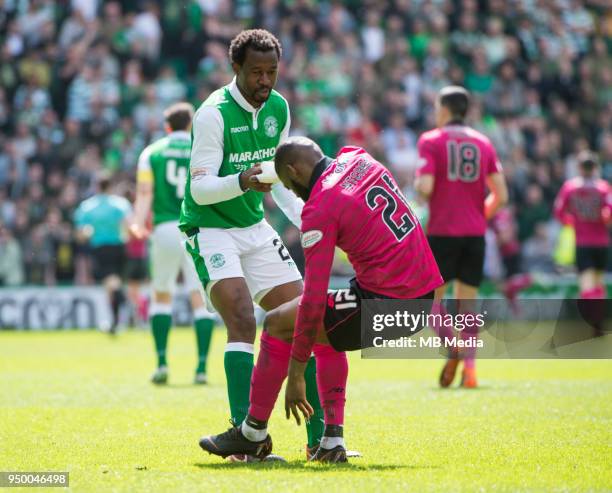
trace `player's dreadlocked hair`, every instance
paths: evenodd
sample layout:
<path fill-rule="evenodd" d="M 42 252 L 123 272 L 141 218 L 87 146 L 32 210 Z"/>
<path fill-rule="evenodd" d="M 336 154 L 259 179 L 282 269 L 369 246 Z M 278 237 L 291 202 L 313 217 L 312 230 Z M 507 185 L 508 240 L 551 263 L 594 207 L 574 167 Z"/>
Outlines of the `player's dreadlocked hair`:
<path fill-rule="evenodd" d="M 281 57 L 282 51 L 280 43 L 276 37 L 266 30 L 260 29 L 254 29 L 252 30 L 246 30 L 241 32 L 231 41 L 229 49 L 229 56 L 231 61 L 239 65 L 243 65 L 246 55 L 246 51 L 249 47 L 257 51 L 266 52 L 271 50 L 275 50 L 278 57 Z"/>

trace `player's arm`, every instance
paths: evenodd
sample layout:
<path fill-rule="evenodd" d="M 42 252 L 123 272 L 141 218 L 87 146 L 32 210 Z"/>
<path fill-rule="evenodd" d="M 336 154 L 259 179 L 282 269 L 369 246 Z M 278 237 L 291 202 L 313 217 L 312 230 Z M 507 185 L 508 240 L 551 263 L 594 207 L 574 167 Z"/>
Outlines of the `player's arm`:
<path fill-rule="evenodd" d="M 85 211 L 82 204 L 76 209 L 74 214 L 75 232 L 75 238 L 77 242 L 82 244 L 87 243 L 93 234 L 93 228 L 89 222 Z"/>
<path fill-rule="evenodd" d="M 318 331 L 322 328 L 330 275 L 334 257 L 336 238 L 336 228 L 328 222 L 327 227 L 323 228 L 306 223 L 302 233 L 305 261 L 304 290 L 298 308 L 292 346 L 292 360 L 304 363 L 308 362 Z"/>
<path fill-rule="evenodd" d="M 502 171 L 487 175 L 486 182 L 489 192 L 485 200 L 485 218 L 488 220 L 492 218 L 498 210 L 508 202 L 508 191 L 505 178 Z"/>
<path fill-rule="evenodd" d="M 286 188 L 280 182 L 273 185 L 271 190 L 271 194 L 275 202 L 285 215 L 297 228 L 301 228 L 301 215 L 304 204 L 305 203 L 292 192 Z"/>
<path fill-rule="evenodd" d="M 121 222 L 121 226 L 124 232 L 130 232 L 130 227 L 132 223 L 132 219 L 134 215 L 134 211 L 131 204 L 126 198 L 120 197 L 121 201 L 120 202 L 120 209 L 122 216 Z"/>
<path fill-rule="evenodd" d="M 324 218 L 322 211 L 314 217 L 305 217 L 302 227 L 302 244 L 304 248 L 305 260 L 304 290 L 298 306 L 292 346 L 285 400 L 286 415 L 289 420 L 291 412 L 299 424 L 298 409 L 306 418 L 312 414 L 312 409 L 308 403 L 305 396 L 304 371 L 316 340 L 318 331 L 323 329 L 323 322 L 330 274 L 334 256 L 337 233 L 337 227 L 334 220 L 330 218 Z"/>
<path fill-rule="evenodd" d="M 612 189 L 609 188 L 608 192 L 604 198 L 604 204 L 602 209 L 601 216 L 603 221 L 606 226 L 612 226 Z"/>
<path fill-rule="evenodd" d="M 279 182 L 273 185 L 271 192 L 272 197 L 278 206 L 289 220 L 297 227 L 301 228 L 301 215 L 304 204 L 304 202 Z M 280 143 L 284 142 L 289 136 L 291 121 L 290 113 L 288 103 L 287 104 L 287 120 L 285 126 L 281 132 L 280 139 Z"/>
<path fill-rule="evenodd" d="M 489 144 L 489 151 L 486 155 L 488 160 L 485 162 L 486 170 L 486 184 L 489 190 L 489 194 L 485 199 L 484 208 L 485 218 L 488 220 L 492 218 L 498 210 L 508 202 L 508 191 L 506 182 L 501 163 L 493 146 Z"/>
<path fill-rule="evenodd" d="M 93 234 L 93 227 L 90 225 L 84 225 L 77 228 L 75 232 L 75 237 L 78 243 L 85 244 L 83 243 L 88 243 Z"/>
<path fill-rule="evenodd" d="M 137 173 L 136 195 L 134 206 L 134 212 L 131 218 L 129 229 L 130 233 L 137 239 L 144 239 L 148 234 L 146 223 L 150 213 L 153 199 L 154 176 L 152 170 L 150 162 L 150 152 L 146 148 L 141 154 L 138 162 Z"/>
<path fill-rule="evenodd" d="M 435 183 L 435 179 L 433 174 L 422 174 L 415 179 L 415 189 L 419 197 L 422 202 L 427 202 L 431 196 Z"/>
<path fill-rule="evenodd" d="M 573 223 L 572 217 L 568 209 L 569 188 L 565 183 L 561 188 L 555 200 L 553 208 L 553 213 L 556 219 L 564 225 L 568 225 Z"/>
<path fill-rule="evenodd" d="M 191 195 L 195 202 L 200 205 L 214 204 L 232 199 L 241 195 L 250 189 L 265 192 L 270 191 L 270 185 L 260 183 L 250 178 L 262 172 L 257 165 L 243 172 L 229 175 L 222 177 L 218 176 L 223 159 L 224 145 L 223 141 L 224 123 L 220 111 L 214 106 L 204 106 L 195 113 L 193 124 L 193 138 L 190 163 L 190 175 L 191 179 L 190 190 Z"/>
<path fill-rule="evenodd" d="M 419 159 L 419 164 L 416 173 L 416 177 L 414 186 L 419 198 L 422 203 L 428 202 L 433 192 L 435 183 L 435 156 L 430 143 L 425 140 L 421 137 L 417 143 L 417 147 Z"/>

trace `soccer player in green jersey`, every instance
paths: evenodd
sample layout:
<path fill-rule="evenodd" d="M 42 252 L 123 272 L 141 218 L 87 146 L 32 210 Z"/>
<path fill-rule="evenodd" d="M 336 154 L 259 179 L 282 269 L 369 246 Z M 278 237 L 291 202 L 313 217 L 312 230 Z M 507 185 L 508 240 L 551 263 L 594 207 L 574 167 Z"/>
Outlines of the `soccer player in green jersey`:
<path fill-rule="evenodd" d="M 193 119 L 190 173 L 181 213 L 180 227 L 186 236 L 186 248 L 192 257 L 200 279 L 212 302 L 227 326 L 228 336 L 224 360 L 232 422 L 236 426 L 249 426 L 243 423 L 248 410 L 250 382 L 253 369 L 253 348 L 256 333 L 253 300 L 267 312 L 301 294 L 303 285 L 300 274 L 279 236 L 264 219 L 263 198 L 265 192 L 271 192 L 275 201 L 291 221 L 299 227 L 303 203 L 279 183 L 272 185 L 258 182 L 256 176 L 261 173 L 260 162 L 273 160 L 277 145 L 289 136 L 290 120 L 288 103 L 274 88 L 277 78 L 281 48 L 277 39 L 266 30 L 246 30 L 236 36 L 230 44 L 229 54 L 235 76 L 231 83 L 213 92 L 197 111 Z M 307 425 L 308 447 L 317 447 L 323 431 L 323 414 L 317 393 L 314 361 L 312 357 L 306 378 L 309 400 L 316 413 Z"/>
<path fill-rule="evenodd" d="M 130 231 L 136 238 L 146 238 L 149 234 L 146 224 L 151 211 L 154 226 L 151 238 L 151 261 L 153 297 L 150 309 L 150 319 L 159 365 L 152 377 L 152 383 L 166 384 L 168 376 L 166 352 L 171 322 L 172 295 L 179 271 L 182 270 L 184 281 L 190 293 L 190 299 L 193 311 L 198 353 L 198 362 L 193 383 L 202 384 L 207 383 L 206 366 L 213 326 L 213 315 L 207 310 L 205 302 L 200 292 L 200 284 L 192 262 L 182 247 L 182 238 L 177 224 L 187 179 L 191 146 L 190 130 L 194 109 L 189 103 L 177 103 L 166 110 L 164 114 L 168 135 L 150 145 L 141 153 L 138 164 L 135 211 Z"/>

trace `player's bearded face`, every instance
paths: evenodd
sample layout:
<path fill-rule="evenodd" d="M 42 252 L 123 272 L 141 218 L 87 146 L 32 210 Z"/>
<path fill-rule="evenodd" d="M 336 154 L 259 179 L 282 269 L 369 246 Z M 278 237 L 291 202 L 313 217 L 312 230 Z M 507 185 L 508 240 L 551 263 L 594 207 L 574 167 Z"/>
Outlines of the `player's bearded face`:
<path fill-rule="evenodd" d="M 285 187 L 290 190 L 303 200 L 306 201 L 308 200 L 310 192 L 309 188 L 301 184 L 290 177 L 289 177 L 287 172 L 280 174 L 279 178 Z"/>
<path fill-rule="evenodd" d="M 305 202 L 308 200 L 310 192 L 309 188 L 299 184 L 299 183 L 290 180 L 291 182 L 290 187 L 293 192 L 300 198 Z"/>
<path fill-rule="evenodd" d="M 248 49 L 243 65 L 239 67 L 237 75 L 239 85 L 242 91 L 249 102 L 258 106 L 267 101 L 276 83 L 278 72 L 278 58 L 274 50 L 264 52 Z"/>

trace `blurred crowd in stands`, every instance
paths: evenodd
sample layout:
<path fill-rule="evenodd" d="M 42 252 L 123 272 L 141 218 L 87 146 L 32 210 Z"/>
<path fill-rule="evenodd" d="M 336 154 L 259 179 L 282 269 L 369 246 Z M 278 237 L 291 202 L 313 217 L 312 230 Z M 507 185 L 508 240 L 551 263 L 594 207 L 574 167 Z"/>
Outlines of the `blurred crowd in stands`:
<path fill-rule="evenodd" d="M 450 83 L 465 85 L 475 96 L 469 122 L 492 138 L 507 174 L 526 270 L 556 271 L 551 255 L 559 228 L 551 218 L 552 202 L 563 180 L 576 174 L 576 153 L 589 147 L 599 153 L 603 177 L 612 180 L 612 9 L 608 0 L 167 0 L 161 1 L 41 0 L 0 0 L 0 285 L 88 283 L 87 246 L 76 243 L 71 218 L 78 203 L 95 192 L 96 177 L 102 170 L 113 173 L 116 193 L 129 197 L 133 190 L 137 157 L 145 145 L 163 135 L 162 110 L 173 101 L 188 100 L 198 106 L 210 92 L 233 78 L 226 51 L 230 40 L 244 27 L 263 27 L 275 33 L 282 43 L 283 57 L 277 89 L 288 99 L 292 113 L 292 133 L 312 136 L 331 156 L 344 144 L 362 145 L 391 168 L 410 199 L 417 158 L 415 144 L 420 132 L 433 127 L 433 102 L 438 89 Z M 299 234 L 269 202 L 269 218 L 300 263 Z"/>

